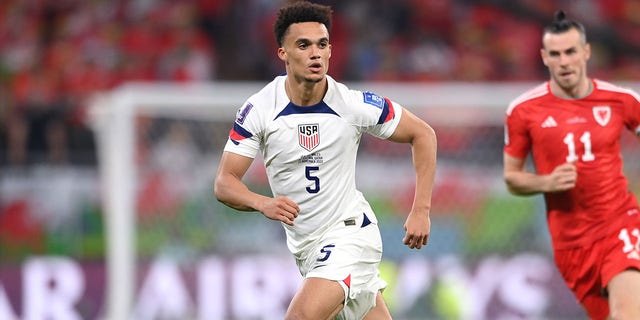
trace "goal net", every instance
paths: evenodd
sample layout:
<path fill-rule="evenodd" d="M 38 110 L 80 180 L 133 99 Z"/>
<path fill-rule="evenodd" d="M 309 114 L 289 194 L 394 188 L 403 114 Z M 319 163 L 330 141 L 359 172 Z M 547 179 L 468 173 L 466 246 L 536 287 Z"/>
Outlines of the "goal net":
<path fill-rule="evenodd" d="M 104 311 L 105 319 L 280 319 L 301 280 L 292 258 L 286 250 L 283 230 L 279 224 L 253 213 L 239 213 L 220 204 L 214 199 L 212 187 L 219 159 L 237 110 L 248 97 L 263 87 L 264 83 L 242 82 L 200 84 L 130 83 L 96 97 L 91 108 L 91 119 L 97 136 L 107 239 L 107 276 Z M 575 304 L 564 290 L 552 264 L 541 198 L 515 198 L 506 192 L 502 178 L 503 117 L 508 102 L 535 84 L 530 83 L 488 84 L 454 83 L 407 84 L 403 83 L 347 83 L 351 88 L 371 91 L 396 101 L 431 124 L 438 134 L 438 168 L 433 199 L 432 236 L 427 250 L 416 252 L 402 247 L 403 223 L 413 198 L 414 177 L 409 146 L 389 143 L 370 137 L 362 137 L 356 182 L 377 212 L 384 241 L 383 277 L 391 284 L 385 294 L 393 314 L 399 319 L 443 317 L 452 312 L 465 318 L 507 315 L 580 315 L 580 310 L 565 307 Z M 257 159 L 244 180 L 252 190 L 270 194 L 261 159 Z M 632 144 L 634 138 L 629 134 L 622 139 L 626 159 L 640 159 Z M 626 168 L 632 177 L 640 177 L 639 161 L 627 161 Z M 499 276 L 498 266 L 513 276 L 522 275 L 520 281 Z M 636 191 L 640 183 L 637 178 L 630 183 Z"/>

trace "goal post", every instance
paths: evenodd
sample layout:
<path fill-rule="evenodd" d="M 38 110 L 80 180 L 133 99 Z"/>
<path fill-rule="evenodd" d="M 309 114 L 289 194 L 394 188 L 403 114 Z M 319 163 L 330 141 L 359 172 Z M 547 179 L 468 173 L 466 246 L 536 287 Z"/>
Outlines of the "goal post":
<path fill-rule="evenodd" d="M 102 183 L 107 240 L 106 258 L 107 270 L 105 313 L 105 319 L 129 319 L 136 281 L 135 226 L 135 189 L 136 185 L 135 148 L 135 118 L 141 115 L 166 116 L 180 118 L 215 118 L 227 120 L 232 119 L 235 110 L 248 96 L 258 88 L 258 84 L 234 84 L 228 83 L 210 84 L 127 83 L 112 91 L 96 95 L 89 109 L 92 126 L 96 134 L 98 150 L 99 170 Z"/>
<path fill-rule="evenodd" d="M 105 287 L 105 319 L 128 319 L 129 312 L 134 290 L 134 269 L 135 269 L 133 240 L 134 234 L 133 228 L 135 223 L 133 202 L 134 192 L 133 140 L 134 124 L 132 118 L 135 111 L 131 106 L 131 101 L 125 96 L 116 96 L 115 90 L 112 97 L 104 96 L 94 102 L 90 115 L 93 128 L 96 134 L 98 159 L 104 211 L 106 243 L 106 275 L 107 281 Z"/>
<path fill-rule="evenodd" d="M 186 84 L 164 83 L 129 83 L 96 95 L 89 106 L 89 119 L 96 136 L 106 233 L 106 276 L 103 315 L 105 319 L 131 319 L 142 263 L 156 255 L 167 253 L 185 262 L 197 255 L 216 254 L 233 254 L 244 240 L 237 233 L 248 232 L 284 245 L 282 233 L 253 226 L 247 231 L 233 231 L 239 223 L 223 215 L 213 224 L 208 224 L 206 212 L 212 209 L 225 210 L 208 201 L 213 198 L 212 185 L 218 160 L 237 110 L 248 97 L 262 88 L 266 82 L 212 82 Z M 540 83 L 407 83 L 354 82 L 346 84 L 353 89 L 372 91 L 399 103 L 437 128 L 454 128 L 438 137 L 450 154 L 442 153 L 445 159 L 438 162 L 446 169 L 449 162 L 480 162 L 455 153 L 461 139 L 486 134 L 491 150 L 474 150 L 494 169 L 500 166 L 502 138 L 500 134 L 505 111 L 509 102 L 523 92 Z M 478 180 L 492 174 L 478 189 L 502 189 L 501 178 L 481 168 Z M 447 210 L 456 211 L 474 196 L 463 199 L 451 199 Z M 171 170 L 171 165 L 181 166 L 181 171 L 158 174 L 158 170 Z M 246 242 L 248 250 L 257 250 L 262 243 Z M 491 127 L 490 131 L 475 133 L 474 127 Z M 404 184 L 414 176 L 402 176 L 395 179 Z M 189 149 L 182 141 L 185 129 L 188 133 Z M 164 141 L 178 149 L 154 150 L 165 147 Z M 255 168 L 255 179 L 260 181 L 261 169 Z M 210 236 L 208 229 L 215 229 L 216 239 Z M 465 143 L 461 148 L 474 149 Z M 456 136 L 461 133 L 468 134 L 462 138 Z M 395 186 L 390 176 L 389 186 Z M 258 188 L 268 188 L 264 182 Z"/>

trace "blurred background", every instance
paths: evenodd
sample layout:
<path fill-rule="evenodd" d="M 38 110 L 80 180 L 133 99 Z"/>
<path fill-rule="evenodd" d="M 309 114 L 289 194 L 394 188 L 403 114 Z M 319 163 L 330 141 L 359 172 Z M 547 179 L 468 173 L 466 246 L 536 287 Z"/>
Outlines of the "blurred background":
<path fill-rule="evenodd" d="M 229 84 L 241 88 L 264 84 L 285 70 L 277 56 L 272 27 L 276 11 L 285 1 L 253 0 L 4 0 L 0 2 L 0 319 L 99 319 L 107 313 L 106 298 L 109 232 L 106 228 L 105 178 L 97 136 L 89 114 L 96 95 L 105 95 L 130 82 L 149 84 Z M 401 246 L 402 226 L 413 196 L 413 177 L 408 148 L 364 137 L 360 152 L 359 185 L 376 210 L 385 243 L 383 276 L 391 285 L 385 293 L 396 319 L 580 319 L 586 318 L 566 289 L 552 262 L 541 197 L 516 198 L 506 193 L 501 176 L 503 133 L 501 113 L 515 92 L 493 110 L 466 104 L 463 114 L 425 104 L 406 105 L 433 125 L 439 136 L 439 166 L 433 202 L 431 242 L 427 250 L 411 251 Z M 220 110 L 229 116 L 204 119 L 148 114 L 135 117 L 135 245 L 136 265 L 132 310 L 137 319 L 279 319 L 301 280 L 285 246 L 282 227 L 257 215 L 238 213 L 215 202 L 211 189 L 217 162 L 240 103 Z M 390 84 L 410 87 L 415 94 L 424 85 L 504 86 L 536 84 L 549 78 L 539 56 L 541 30 L 559 8 L 585 24 L 593 52 L 588 75 L 640 89 L 640 2 L 629 0 L 487 1 L 453 0 L 351 0 L 347 1 L 314 1 L 333 6 L 331 75 L 338 80 L 365 89 Z M 637 142 L 630 133 L 621 138 L 631 190 L 640 195 L 640 165 Z M 263 168 L 258 165 L 250 171 L 247 182 L 254 189 L 269 194 Z M 405 104 L 402 96 L 388 95 L 393 100 Z"/>

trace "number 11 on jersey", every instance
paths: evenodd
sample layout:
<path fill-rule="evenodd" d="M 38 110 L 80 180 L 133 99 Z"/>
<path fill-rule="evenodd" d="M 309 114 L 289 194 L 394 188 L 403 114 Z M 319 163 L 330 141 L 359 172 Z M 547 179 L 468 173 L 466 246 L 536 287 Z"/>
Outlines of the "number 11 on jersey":
<path fill-rule="evenodd" d="M 584 147 L 585 153 L 581 156 L 582 161 L 592 161 L 596 158 L 592 152 L 591 137 L 590 132 L 585 131 L 580 138 L 580 142 L 582 142 Z M 574 133 L 568 133 L 565 137 L 563 141 L 568 147 L 568 154 L 566 158 L 566 161 L 571 163 L 577 161 L 578 157 L 576 154 L 576 149 L 574 137 Z"/>

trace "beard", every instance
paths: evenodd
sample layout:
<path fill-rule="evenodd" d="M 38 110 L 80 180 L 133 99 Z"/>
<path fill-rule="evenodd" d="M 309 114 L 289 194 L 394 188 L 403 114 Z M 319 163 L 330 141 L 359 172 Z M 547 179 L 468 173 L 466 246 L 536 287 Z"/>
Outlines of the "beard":
<path fill-rule="evenodd" d="M 591 92 L 591 84 L 586 74 L 586 69 L 582 68 L 578 68 L 575 72 L 567 76 L 563 76 L 559 73 L 554 73 L 550 72 L 552 80 L 560 91 L 562 91 L 557 93 L 563 95 L 573 99 L 581 98 L 587 95 Z"/>
<path fill-rule="evenodd" d="M 560 88 L 567 92 L 571 92 L 575 90 L 579 85 L 581 81 L 582 77 L 582 72 L 576 72 L 567 77 L 556 74 L 553 75 L 554 81 L 558 84 Z"/>

